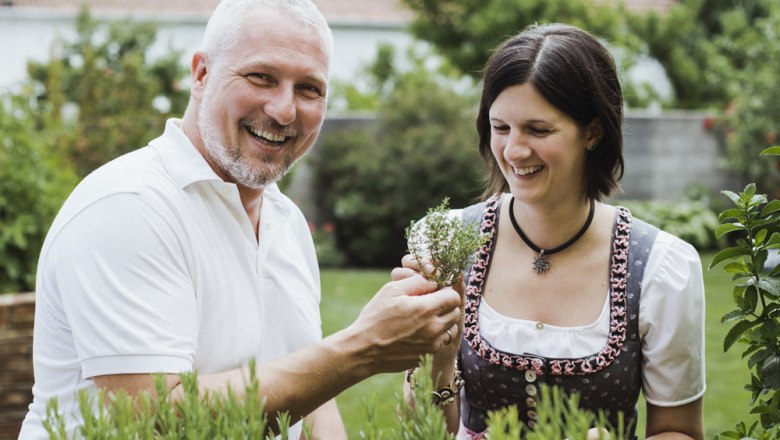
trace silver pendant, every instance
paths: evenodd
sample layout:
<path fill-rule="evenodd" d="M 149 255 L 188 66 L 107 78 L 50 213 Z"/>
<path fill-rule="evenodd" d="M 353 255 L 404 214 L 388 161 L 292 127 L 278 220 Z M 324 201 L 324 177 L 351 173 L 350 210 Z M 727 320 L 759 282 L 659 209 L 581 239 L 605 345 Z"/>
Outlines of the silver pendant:
<path fill-rule="evenodd" d="M 551 265 L 550 261 L 546 255 L 544 255 L 544 249 L 539 254 L 539 255 L 535 257 L 533 262 L 534 270 L 537 274 L 541 274 L 549 270 Z"/>

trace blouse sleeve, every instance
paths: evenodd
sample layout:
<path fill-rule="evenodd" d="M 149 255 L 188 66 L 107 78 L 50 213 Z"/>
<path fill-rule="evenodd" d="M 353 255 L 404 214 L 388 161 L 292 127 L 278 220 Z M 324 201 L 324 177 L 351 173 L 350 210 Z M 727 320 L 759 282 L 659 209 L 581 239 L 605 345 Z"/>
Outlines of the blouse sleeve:
<path fill-rule="evenodd" d="M 705 390 L 704 343 L 704 289 L 701 263 L 699 255 L 691 245 L 665 232 L 660 231 L 647 262 L 640 302 L 640 331 L 643 342 L 643 387 L 646 400 L 652 404 L 666 407 L 683 405 L 701 397 Z"/>

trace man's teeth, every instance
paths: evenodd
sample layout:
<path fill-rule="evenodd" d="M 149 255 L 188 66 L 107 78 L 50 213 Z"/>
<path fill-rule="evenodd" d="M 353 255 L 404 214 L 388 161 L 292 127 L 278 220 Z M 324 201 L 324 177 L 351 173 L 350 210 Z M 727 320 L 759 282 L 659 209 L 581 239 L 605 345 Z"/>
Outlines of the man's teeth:
<path fill-rule="evenodd" d="M 544 167 L 540 166 L 536 166 L 532 167 L 514 168 L 514 172 L 519 175 L 523 176 L 531 174 L 536 172 L 542 169 Z"/>
<path fill-rule="evenodd" d="M 275 134 L 264 130 L 258 131 L 250 128 L 250 130 L 255 136 L 275 142 L 283 142 L 287 138 L 284 136 Z"/>

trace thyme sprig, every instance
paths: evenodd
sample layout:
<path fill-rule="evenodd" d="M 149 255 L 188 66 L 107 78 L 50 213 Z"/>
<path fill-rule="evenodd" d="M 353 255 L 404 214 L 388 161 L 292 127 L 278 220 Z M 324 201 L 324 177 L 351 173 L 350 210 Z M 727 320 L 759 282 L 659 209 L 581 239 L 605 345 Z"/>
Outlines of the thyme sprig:
<path fill-rule="evenodd" d="M 426 261 L 430 262 L 436 269 L 431 272 L 423 270 L 423 275 L 426 279 L 436 282 L 439 287 L 449 286 L 458 283 L 476 251 L 490 239 L 491 235 L 480 232 L 478 223 L 472 223 L 466 224 L 461 218 L 449 215 L 448 210 L 449 199 L 445 198 L 438 206 L 429 209 L 427 215 L 422 219 L 416 222 L 412 221 L 406 229 L 406 236 L 409 252 L 423 268 Z"/>

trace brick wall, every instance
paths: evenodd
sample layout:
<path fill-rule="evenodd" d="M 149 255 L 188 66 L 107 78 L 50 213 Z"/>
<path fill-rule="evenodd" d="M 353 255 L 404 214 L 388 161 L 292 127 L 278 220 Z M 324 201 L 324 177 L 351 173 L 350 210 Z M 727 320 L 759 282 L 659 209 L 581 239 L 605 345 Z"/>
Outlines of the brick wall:
<path fill-rule="evenodd" d="M 22 421 L 27 411 L 27 407 L 32 398 L 31 390 L 33 382 L 32 347 L 34 312 L 34 293 L 24 293 L 22 294 L 0 294 L 0 440 L 13 439 L 17 438 Z"/>

